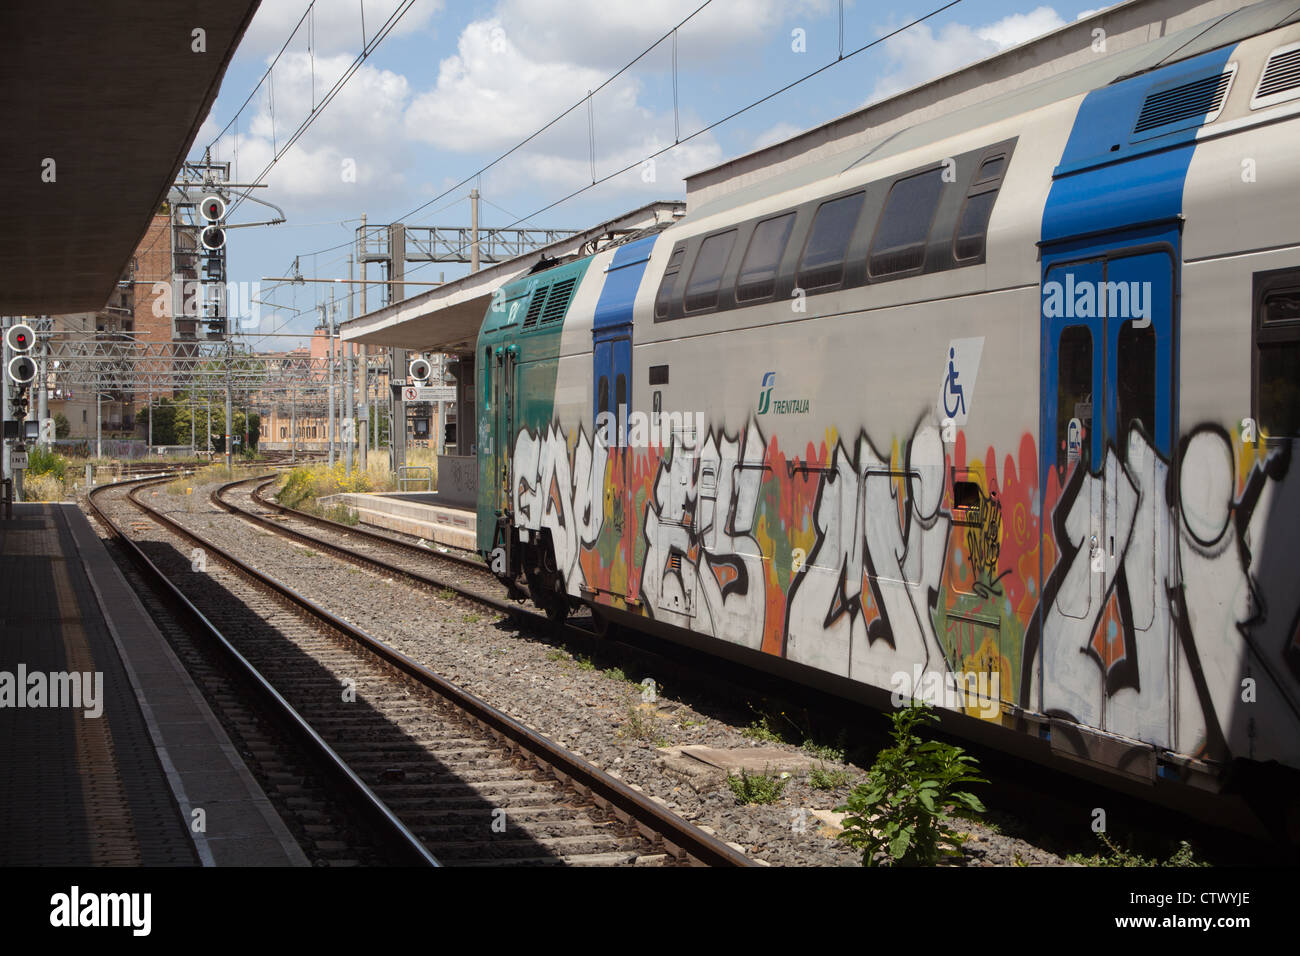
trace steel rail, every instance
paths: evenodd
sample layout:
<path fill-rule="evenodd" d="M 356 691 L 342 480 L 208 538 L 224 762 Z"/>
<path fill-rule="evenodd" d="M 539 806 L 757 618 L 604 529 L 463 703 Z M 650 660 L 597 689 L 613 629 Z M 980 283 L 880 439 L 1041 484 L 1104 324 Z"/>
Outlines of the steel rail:
<path fill-rule="evenodd" d="M 155 520 L 190 540 L 201 543 L 240 571 L 247 566 L 189 532 L 172 520 L 139 502 L 134 495 L 139 491 L 172 478 L 131 479 L 98 486 L 87 495 L 89 505 L 110 534 L 126 548 L 128 554 L 145 575 L 159 586 L 163 594 L 191 623 L 212 640 L 268 705 L 285 720 L 308 750 L 320 760 L 326 769 L 362 808 L 380 834 L 387 836 L 402 858 L 413 864 L 437 867 L 441 865 L 422 843 L 319 734 L 256 668 L 147 556 L 103 510 L 94 498 L 105 491 L 133 484 L 138 486 L 127 495 L 131 502 Z"/>
<path fill-rule="evenodd" d="M 534 762 L 625 823 L 634 824 L 647 839 L 661 838 L 670 854 L 687 856 L 692 862 L 712 866 L 754 866 L 750 858 L 694 826 L 574 754 L 562 748 L 476 696 L 464 690 L 288 587 L 258 572 L 234 556 L 185 529 L 183 534 L 259 579 L 316 618 L 353 639 L 419 683 L 431 689 L 514 750 L 532 758 Z M 226 510 L 257 519 L 275 531 L 292 538 L 310 541 L 335 552 L 347 551 L 227 504 Z M 518 606 L 461 590 L 468 597 L 500 608 L 514 615 L 531 615 Z M 225 490 L 250 479 L 220 485 L 212 494 L 214 502 Z M 389 571 L 400 570 L 375 561 Z M 173 523 L 164 516 L 159 516 L 164 522 Z"/>

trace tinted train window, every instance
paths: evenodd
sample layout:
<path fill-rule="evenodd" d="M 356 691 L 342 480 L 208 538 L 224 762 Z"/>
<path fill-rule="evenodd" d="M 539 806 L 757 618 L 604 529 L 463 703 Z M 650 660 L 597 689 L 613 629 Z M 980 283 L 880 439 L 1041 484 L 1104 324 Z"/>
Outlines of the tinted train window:
<path fill-rule="evenodd" d="M 963 209 L 957 225 L 954 252 L 955 258 L 959 260 L 972 259 L 981 255 L 984 251 L 987 226 L 997 191 L 991 190 L 968 198 Z"/>
<path fill-rule="evenodd" d="M 999 155 L 983 161 L 973 183 L 978 184 L 1001 179 L 1006 161 L 1006 155 Z"/>
<path fill-rule="evenodd" d="M 760 222 L 753 233 L 743 260 L 737 284 L 736 296 L 737 300 L 750 300 L 770 297 L 774 294 L 777 269 L 794 223 L 795 216 L 794 212 Z"/>
<path fill-rule="evenodd" d="M 1259 428 L 1269 439 L 1279 440 L 1300 438 L 1300 270 L 1256 275 L 1257 303 L 1257 323 L 1255 333 L 1256 357 L 1256 415 Z"/>
<path fill-rule="evenodd" d="M 838 285 L 842 281 L 845 254 L 866 194 L 862 192 L 823 203 L 818 210 L 805 246 L 797 281 L 800 288 L 808 290 Z"/>
<path fill-rule="evenodd" d="M 1149 324 L 1143 328 L 1136 327 L 1132 321 L 1126 321 L 1119 331 L 1117 351 L 1117 420 L 1119 429 L 1118 438 L 1123 445 L 1132 427 L 1136 425 L 1149 442 L 1154 443 L 1155 429 L 1156 336 L 1154 327 Z"/>
<path fill-rule="evenodd" d="M 1006 164 L 1006 155 L 997 155 L 983 161 L 976 175 L 960 214 L 954 234 L 954 258 L 959 261 L 977 259 L 984 254 L 988 222 L 1001 182 L 1001 177 Z"/>
<path fill-rule="evenodd" d="M 675 249 L 671 255 L 659 290 L 656 299 L 655 313 L 657 318 L 664 318 L 669 314 L 678 276 L 685 254 L 685 246 L 683 245 Z"/>
<path fill-rule="evenodd" d="M 722 277 L 738 232 L 734 230 L 712 236 L 703 241 L 697 256 L 686 291 L 685 309 L 689 312 L 716 307 Z"/>
<path fill-rule="evenodd" d="M 1082 460 L 1085 465 L 1090 459 L 1093 418 L 1092 406 L 1093 364 L 1093 343 L 1090 329 L 1085 326 L 1071 326 L 1061 332 L 1058 345 L 1058 382 L 1056 436 L 1056 459 L 1061 478 L 1068 473 L 1075 461 Z M 1071 419 L 1079 419 L 1079 434 L 1070 435 Z"/>
<path fill-rule="evenodd" d="M 891 190 L 874 237 L 869 258 L 869 273 L 874 278 L 919 270 L 924 264 L 926 242 L 943 188 L 942 176 L 943 166 L 896 181 Z"/>

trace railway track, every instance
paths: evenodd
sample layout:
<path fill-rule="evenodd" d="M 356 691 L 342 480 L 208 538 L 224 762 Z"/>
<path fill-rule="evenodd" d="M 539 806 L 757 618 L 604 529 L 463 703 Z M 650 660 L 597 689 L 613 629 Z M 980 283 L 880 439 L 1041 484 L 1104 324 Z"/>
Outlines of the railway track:
<path fill-rule="evenodd" d="M 460 865 L 696 863 L 745 866 L 746 858 L 648 799 L 256 569 L 145 501 L 165 479 L 153 479 L 98 488 L 91 503 L 106 524 L 125 538 L 136 538 L 172 567 L 162 568 L 226 643 L 256 673 L 268 699 L 279 697 L 306 735 L 319 737 L 318 749 L 354 791 L 353 802 L 366 807 L 372 824 L 407 846 L 410 860 Z M 192 572 L 189 561 L 196 545 L 208 563 L 204 572 Z"/>
<path fill-rule="evenodd" d="M 313 548 L 318 548 L 353 564 L 400 578 L 414 585 L 439 591 L 450 591 L 499 612 L 545 619 L 501 596 L 502 585 L 478 559 L 424 547 L 380 532 L 346 524 L 286 507 L 268 499 L 263 492 L 275 482 L 275 477 L 264 475 L 227 483 L 214 490 L 209 497 L 213 505 L 227 512 L 253 521 L 273 532 Z M 437 573 L 429 570 L 430 562 L 443 566 Z"/>
<path fill-rule="evenodd" d="M 617 658 L 651 655 L 658 659 L 653 672 L 667 675 L 677 688 L 694 682 L 704 673 L 736 681 L 735 669 L 686 649 L 626 643 L 620 640 L 596 639 L 591 630 L 573 622 L 553 623 L 543 614 L 500 597 L 501 586 L 480 563 L 461 560 L 453 564 L 472 564 L 477 577 L 471 584 L 456 578 L 446 569 L 436 575 L 424 570 L 432 559 L 452 567 L 446 554 L 277 505 L 263 494 L 274 480 L 264 477 L 226 484 L 212 493 L 211 500 L 222 509 L 254 521 L 272 531 L 364 567 L 427 587 L 450 589 L 461 596 L 511 616 L 533 632 L 579 646 L 591 654 L 596 648 Z M 1142 820 L 1151 833 L 1165 832 L 1162 813 L 1132 794 L 1121 795 L 1096 783 L 1085 785 L 1054 772 L 1038 785 L 1025 782 L 1022 764 L 991 748 L 975 747 L 999 788 L 1002 808 L 1050 834 L 1058 828 L 1049 818 L 1085 819 L 1087 807 L 1103 802 L 1122 808 L 1125 817 Z M 779 697 L 807 701 L 807 709 L 847 715 L 843 702 L 748 674 L 737 687 L 765 687 Z M 1227 836 L 1196 813 L 1169 828 L 1169 833 L 1188 832 L 1207 845 L 1222 845 Z M 874 746 L 884 745 L 883 737 Z"/>

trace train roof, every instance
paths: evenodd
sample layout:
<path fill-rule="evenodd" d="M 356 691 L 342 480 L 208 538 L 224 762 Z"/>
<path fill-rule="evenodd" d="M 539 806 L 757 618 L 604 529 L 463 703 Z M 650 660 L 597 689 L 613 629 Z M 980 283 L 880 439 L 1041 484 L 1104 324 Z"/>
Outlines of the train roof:
<path fill-rule="evenodd" d="M 1093 25 L 1121 8 L 1112 8 L 927 84 L 827 123 L 787 140 L 688 177 L 688 217 L 693 220 L 720 213 L 770 195 L 799 188 L 858 167 L 1003 120 L 1196 55 L 1300 20 L 1300 4 L 1293 0 L 1268 0 L 1229 10 L 1210 19 L 1046 77 L 929 118 L 933 101 L 919 101 L 908 115 L 919 119 L 909 125 L 874 121 L 875 115 L 898 116 L 900 103 L 934 87 L 943 88 L 962 81 L 976 93 L 990 84 L 974 82 L 996 62 L 1003 61 L 1003 72 L 1032 54 L 1031 48 L 1051 49 L 1069 32 L 1090 38 Z M 1141 22 L 1150 21 L 1149 0 L 1136 0 L 1121 7 L 1146 10 Z M 829 149 L 836 139 L 835 127 L 843 128 L 841 148 Z M 1016 78 L 1004 75 L 999 82 Z"/>

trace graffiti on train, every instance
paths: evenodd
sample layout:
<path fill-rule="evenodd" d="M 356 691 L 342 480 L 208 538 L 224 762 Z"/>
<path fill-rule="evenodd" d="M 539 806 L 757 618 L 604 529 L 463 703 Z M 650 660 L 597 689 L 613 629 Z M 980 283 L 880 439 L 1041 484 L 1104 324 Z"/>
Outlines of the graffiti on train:
<path fill-rule="evenodd" d="M 899 672 L 989 674 L 1005 702 L 1183 752 L 1300 760 L 1300 733 L 1259 733 L 1259 727 L 1300 729 L 1300 594 L 1288 569 L 1282 529 L 1300 528 L 1300 481 L 1287 448 L 1266 449 L 1213 426 L 1196 429 L 1179 446 L 1177 475 L 1140 428 L 1131 430 L 1122 449 L 1108 447 L 1095 468 L 1086 454 L 1041 472 L 1036 439 L 1024 433 L 1014 453 L 968 454 L 965 429 L 945 445 L 941 421 L 926 417 L 906 437 L 833 434 L 793 455 L 763 434 L 755 416 L 741 429 L 676 430 L 666 447 L 608 449 L 581 432 L 520 433 L 515 444 L 515 512 L 522 527 L 550 530 L 568 592 L 882 688 Z M 1174 708 L 1179 700 L 1198 700 L 1200 707 Z"/>

